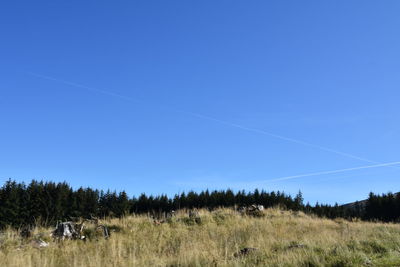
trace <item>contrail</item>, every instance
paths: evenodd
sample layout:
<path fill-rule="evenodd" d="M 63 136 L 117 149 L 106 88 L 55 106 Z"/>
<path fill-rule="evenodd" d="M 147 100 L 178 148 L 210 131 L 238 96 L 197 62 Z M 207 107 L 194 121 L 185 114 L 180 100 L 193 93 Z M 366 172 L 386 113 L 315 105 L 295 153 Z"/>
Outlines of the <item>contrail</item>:
<path fill-rule="evenodd" d="M 298 175 L 297 175 L 282 177 L 274 179 L 267 180 L 261 181 L 264 182 L 268 182 L 281 181 L 288 180 L 305 177 L 316 176 L 331 174 L 341 173 L 345 172 L 372 168 L 385 167 L 399 165 L 400 161 L 396 161 L 398 162 L 393 162 L 377 164 L 350 168 L 340 169 L 328 171 L 316 172 Z"/>
<path fill-rule="evenodd" d="M 167 106 L 162 106 L 158 106 L 159 107 L 181 113 L 194 116 L 196 117 L 215 122 L 232 127 L 259 134 L 265 135 L 286 141 L 299 144 L 310 147 L 318 149 L 324 151 L 336 154 L 346 157 L 370 163 L 381 164 L 375 161 L 364 158 L 351 154 L 343 152 L 326 147 L 317 145 L 281 135 L 276 134 L 255 128 L 248 127 L 238 124 L 212 117 L 202 114 L 178 109 Z M 51 77 L 31 72 L 28 72 L 29 75 L 44 79 L 62 83 L 71 86 L 83 89 L 94 92 L 100 93 L 111 96 L 119 98 L 127 101 L 131 101 L 137 103 L 142 103 L 142 101 L 138 101 L 137 99 L 109 91 L 87 86 L 80 84 Z"/>
<path fill-rule="evenodd" d="M 222 120 L 211 117 L 205 115 L 189 112 L 185 112 L 201 118 L 210 120 L 226 125 L 244 130 L 269 136 L 272 137 L 283 140 L 299 144 L 315 148 L 340 155 L 351 158 L 366 162 L 373 163 L 380 163 L 375 161 L 374 161 L 367 159 L 354 155 L 347 153 L 335 150 L 325 147 L 313 144 L 299 140 L 268 132 L 259 129 L 247 127 L 242 125 L 237 124 Z"/>
<path fill-rule="evenodd" d="M 76 83 L 59 79 L 54 78 L 52 77 L 39 74 L 31 72 L 27 72 L 29 75 L 48 80 L 58 82 L 60 82 L 70 86 L 85 89 L 94 92 L 96 92 L 115 97 L 130 101 L 136 102 L 140 102 L 138 101 L 137 101 L 133 98 L 119 94 L 104 90 L 91 87 Z"/>

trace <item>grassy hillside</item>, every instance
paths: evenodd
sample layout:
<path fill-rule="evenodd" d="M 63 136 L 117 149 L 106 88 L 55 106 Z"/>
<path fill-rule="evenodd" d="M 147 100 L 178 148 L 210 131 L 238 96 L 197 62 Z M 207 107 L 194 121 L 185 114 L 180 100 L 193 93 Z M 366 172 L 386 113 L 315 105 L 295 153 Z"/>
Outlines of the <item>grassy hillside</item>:
<path fill-rule="evenodd" d="M 33 238 L 26 240 L 20 238 L 17 232 L 10 229 L 0 234 L 0 266 L 175 266 L 202 266 L 206 265 L 217 266 L 400 266 L 400 225 L 362 222 L 349 222 L 342 220 L 330 220 L 311 217 L 304 214 L 276 209 L 267 209 L 261 218 L 242 216 L 231 210 L 225 209 L 212 212 L 200 211 L 201 221 L 190 220 L 185 213 L 181 212 L 169 222 L 156 226 L 151 219 L 142 216 L 102 221 L 116 230 L 108 241 L 96 236 L 96 232 L 89 230 L 92 226 L 88 225 L 87 235 L 91 238 L 87 241 L 66 241 L 58 243 L 51 241 L 49 234 L 51 229 L 36 229 Z M 32 246 L 32 239 L 39 237 L 49 242 L 49 247 L 39 249 Z M 234 257 L 234 253 L 246 247 L 258 248 L 247 255 Z"/>

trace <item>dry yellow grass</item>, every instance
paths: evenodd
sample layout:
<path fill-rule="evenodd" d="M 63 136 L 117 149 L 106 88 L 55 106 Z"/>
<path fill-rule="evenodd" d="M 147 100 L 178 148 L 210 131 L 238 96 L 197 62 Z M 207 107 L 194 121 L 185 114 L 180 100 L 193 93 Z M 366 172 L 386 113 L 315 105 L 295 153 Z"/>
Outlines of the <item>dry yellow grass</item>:
<path fill-rule="evenodd" d="M 120 227 L 121 231 L 113 233 L 109 240 L 93 238 L 87 242 L 79 241 L 66 241 L 58 243 L 50 241 L 49 233 L 51 229 L 37 229 L 35 234 L 51 242 L 49 247 L 40 249 L 35 248 L 27 241 L 20 238 L 16 231 L 10 230 L 3 232 L 0 238 L 0 266 L 113 266 L 286 266 L 400 266 L 400 225 L 392 224 L 357 222 L 349 222 L 342 220 L 331 220 L 317 218 L 303 214 L 277 209 L 267 209 L 263 218 L 244 217 L 231 210 L 225 209 L 212 212 L 201 211 L 201 222 L 197 223 L 186 218 L 185 214 L 181 213 L 169 223 L 154 225 L 151 219 L 144 216 L 130 216 L 125 218 L 108 220 L 103 223 Z M 233 254 L 244 247 L 259 248 L 255 252 L 243 257 L 234 257 Z"/>

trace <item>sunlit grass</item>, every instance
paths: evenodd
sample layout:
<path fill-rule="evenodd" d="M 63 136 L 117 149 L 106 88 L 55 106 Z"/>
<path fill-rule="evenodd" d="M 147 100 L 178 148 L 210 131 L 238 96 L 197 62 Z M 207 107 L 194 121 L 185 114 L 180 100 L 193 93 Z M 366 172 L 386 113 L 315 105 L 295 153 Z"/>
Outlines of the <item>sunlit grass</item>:
<path fill-rule="evenodd" d="M 144 216 L 131 216 L 120 219 L 110 219 L 101 222 L 118 230 L 112 233 L 111 239 L 105 240 L 95 233 L 91 233 L 91 238 L 87 242 L 75 241 L 53 242 L 49 235 L 51 229 L 40 228 L 35 230 L 34 238 L 38 237 L 50 243 L 49 247 L 40 249 L 34 248 L 29 240 L 22 239 L 15 230 L 8 229 L 0 234 L 0 266 L 168 266 L 285 266 L 400 266 L 400 225 L 322 219 L 306 215 L 300 212 L 293 212 L 276 209 L 268 209 L 263 212 L 265 216 L 258 218 L 242 216 L 229 208 L 212 212 L 200 211 L 201 220 L 189 219 L 185 213 L 181 212 L 174 218 L 160 225 L 155 225 L 152 220 Z M 258 248 L 254 252 L 242 257 L 233 257 L 234 253 L 245 247 Z"/>

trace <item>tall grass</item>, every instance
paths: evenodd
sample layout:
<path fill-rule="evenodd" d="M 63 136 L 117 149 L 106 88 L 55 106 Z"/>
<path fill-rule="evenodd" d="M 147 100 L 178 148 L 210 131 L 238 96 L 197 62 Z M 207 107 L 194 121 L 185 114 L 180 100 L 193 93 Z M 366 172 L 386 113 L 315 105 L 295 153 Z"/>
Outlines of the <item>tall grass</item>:
<path fill-rule="evenodd" d="M 182 266 L 400 266 L 400 225 L 362 222 L 350 222 L 343 220 L 331 220 L 311 217 L 300 212 L 293 212 L 276 209 L 266 209 L 263 217 L 257 218 L 242 216 L 230 209 L 223 209 L 212 212 L 200 211 L 201 221 L 190 220 L 183 211 L 171 220 L 160 225 L 155 225 L 152 220 L 144 216 L 131 216 L 120 219 L 109 219 L 102 222 L 117 229 L 107 241 L 91 232 L 90 240 L 84 242 L 79 240 L 59 242 L 52 242 L 49 236 L 51 229 L 37 228 L 32 239 L 40 238 L 49 242 L 49 247 L 38 249 L 31 246 L 31 241 L 20 238 L 16 230 L 8 229 L 0 234 L 0 266 Z M 258 248 L 253 253 L 235 258 L 234 253 L 245 247 Z"/>

